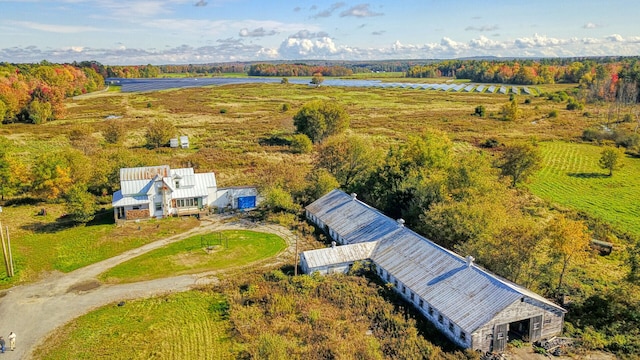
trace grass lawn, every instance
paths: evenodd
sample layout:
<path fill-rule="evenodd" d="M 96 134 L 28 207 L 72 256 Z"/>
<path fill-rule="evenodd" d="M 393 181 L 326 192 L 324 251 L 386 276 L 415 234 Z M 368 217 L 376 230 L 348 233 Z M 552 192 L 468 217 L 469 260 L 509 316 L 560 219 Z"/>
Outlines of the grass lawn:
<path fill-rule="evenodd" d="M 103 274 L 101 278 L 107 282 L 132 282 L 206 271 L 217 270 L 245 265 L 256 261 L 274 256 L 286 248 L 286 242 L 277 235 L 251 231 L 230 230 L 211 234 L 194 236 L 142 255 L 115 267 Z M 207 251 L 206 247 L 211 247 L 211 251 Z"/>
<path fill-rule="evenodd" d="M 221 295 L 198 291 L 190 291 L 155 298 L 131 301 L 120 307 L 113 305 L 103 307 L 78 318 L 54 333 L 43 345 L 34 351 L 34 358 L 41 359 L 159 359 L 232 359 L 229 337 L 229 323 L 226 319 L 228 304 Z"/>
<path fill-rule="evenodd" d="M 6 288 L 20 282 L 29 282 L 37 279 L 44 273 L 56 270 L 66 272 L 112 257 L 123 252 L 162 238 L 183 232 L 198 225 L 198 220 L 190 218 L 171 218 L 160 221 L 154 220 L 128 224 L 118 227 L 113 224 L 113 214 L 109 211 L 105 212 L 101 218 L 86 226 L 71 226 L 67 223 L 58 220 L 64 211 L 64 206 L 60 204 L 45 204 L 41 205 L 4 206 L 0 220 L 5 227 L 9 225 L 15 274 L 14 278 L 7 278 L 3 266 L 0 272 L 0 288 Z M 40 208 L 46 208 L 47 216 L 37 215 Z"/>
<path fill-rule="evenodd" d="M 640 176 L 640 159 L 628 157 L 624 158 L 624 167 L 614 172 L 612 177 L 607 177 L 608 171 L 599 167 L 598 162 L 603 148 L 595 145 L 554 141 L 540 143 L 543 160 L 542 169 L 533 178 L 529 186 L 530 190 L 535 194 L 549 201 L 583 211 L 593 217 L 599 218 L 623 231 L 640 236 L 640 201 Z"/>

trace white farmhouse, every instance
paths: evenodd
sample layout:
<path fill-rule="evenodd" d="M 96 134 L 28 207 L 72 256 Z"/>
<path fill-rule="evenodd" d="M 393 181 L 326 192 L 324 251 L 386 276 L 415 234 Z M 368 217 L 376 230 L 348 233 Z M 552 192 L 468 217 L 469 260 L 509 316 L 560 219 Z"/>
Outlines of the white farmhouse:
<path fill-rule="evenodd" d="M 170 169 L 168 165 L 131 168 L 120 168 L 120 182 L 121 188 L 113 194 L 112 204 L 116 221 L 186 215 L 199 215 L 215 208 L 251 209 L 257 207 L 257 189 L 253 187 L 241 187 L 217 188 L 215 173 L 195 173 L 193 168 Z"/>

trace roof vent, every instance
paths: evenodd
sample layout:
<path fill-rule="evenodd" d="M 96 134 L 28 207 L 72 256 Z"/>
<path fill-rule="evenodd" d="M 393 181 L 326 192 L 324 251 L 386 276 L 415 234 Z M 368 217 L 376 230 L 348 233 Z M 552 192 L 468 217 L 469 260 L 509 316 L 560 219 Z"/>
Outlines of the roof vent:
<path fill-rule="evenodd" d="M 473 256 L 470 255 L 465 258 L 468 268 L 469 266 L 470 268 L 472 264 L 475 259 Z"/>
<path fill-rule="evenodd" d="M 400 218 L 396 220 L 398 221 L 397 222 L 400 227 L 404 227 L 405 222 L 404 219 Z"/>
<path fill-rule="evenodd" d="M 336 242 L 334 241 L 331 242 L 331 247 L 334 248 L 336 247 Z"/>
<path fill-rule="evenodd" d="M 352 200 L 356 200 L 357 194 L 355 193 L 351 193 L 351 196 Z"/>

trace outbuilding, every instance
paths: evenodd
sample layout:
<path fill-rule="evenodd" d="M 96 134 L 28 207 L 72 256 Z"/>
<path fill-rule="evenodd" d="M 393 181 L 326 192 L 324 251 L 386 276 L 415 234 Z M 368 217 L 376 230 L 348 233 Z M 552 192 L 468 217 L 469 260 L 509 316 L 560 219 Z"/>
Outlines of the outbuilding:
<path fill-rule="evenodd" d="M 306 217 L 341 246 L 303 252 L 300 256 L 301 268 L 307 273 L 319 272 L 325 274 L 339 271 L 346 272 L 355 261 L 370 261 L 381 279 L 393 285 L 395 290 L 407 301 L 411 303 L 450 340 L 462 347 L 483 351 L 502 352 L 509 340 L 516 339 L 534 341 L 551 337 L 562 332 L 565 309 L 527 289 L 500 277 L 475 264 L 471 256 L 463 257 L 434 243 L 405 227 L 403 221 L 391 219 L 372 207 L 358 200 L 355 194 L 350 195 L 338 190 L 334 190 L 306 207 Z"/>

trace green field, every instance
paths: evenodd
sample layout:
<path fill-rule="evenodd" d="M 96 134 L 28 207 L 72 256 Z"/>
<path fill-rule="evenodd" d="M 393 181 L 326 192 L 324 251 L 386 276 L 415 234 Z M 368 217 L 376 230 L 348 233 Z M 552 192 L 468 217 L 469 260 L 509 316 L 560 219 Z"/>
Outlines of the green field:
<path fill-rule="evenodd" d="M 286 242 L 277 235 L 251 231 L 230 230 L 212 234 L 194 236 L 142 255 L 115 267 L 103 274 L 101 278 L 108 282 L 132 282 L 200 272 L 218 270 L 246 265 L 259 260 L 268 258 L 277 254 L 286 248 Z"/>
<path fill-rule="evenodd" d="M 624 167 L 614 172 L 612 177 L 607 177 L 608 171 L 599 167 L 598 162 L 602 148 L 594 145 L 554 141 L 540 143 L 543 160 L 542 169 L 533 178 L 528 187 L 533 193 L 545 199 L 555 203 L 582 211 L 593 217 L 601 219 L 621 230 L 640 237 L 640 201 L 640 176 L 640 159 L 628 157 L 624 159 Z"/>
<path fill-rule="evenodd" d="M 33 351 L 36 359 L 112 359 L 232 359 L 228 338 L 227 303 L 220 295 L 197 291 L 190 291 L 154 298 L 131 301 L 120 307 L 113 305 L 100 308 L 75 320 L 72 326 L 67 326 L 53 334 L 43 346 Z"/>

